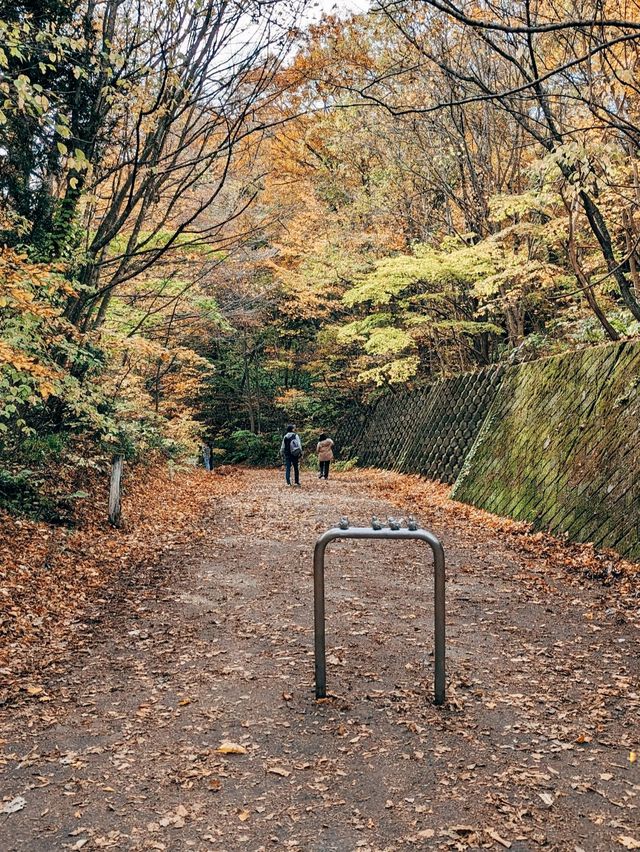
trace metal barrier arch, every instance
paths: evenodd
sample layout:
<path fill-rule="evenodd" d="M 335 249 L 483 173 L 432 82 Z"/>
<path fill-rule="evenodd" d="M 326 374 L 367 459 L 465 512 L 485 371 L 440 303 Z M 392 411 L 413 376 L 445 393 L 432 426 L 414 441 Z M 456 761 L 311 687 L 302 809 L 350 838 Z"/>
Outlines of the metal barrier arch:
<path fill-rule="evenodd" d="M 445 698 L 445 561 L 444 550 L 438 538 L 430 532 L 420 528 L 411 520 L 406 528 L 401 528 L 399 523 L 390 521 L 389 527 L 384 527 L 374 519 L 371 527 L 350 527 L 344 518 L 338 527 L 330 528 L 317 539 L 314 550 L 314 617 L 315 639 L 315 676 L 316 698 L 326 698 L 326 648 L 325 625 L 325 552 L 329 543 L 337 539 L 416 540 L 425 542 L 432 550 L 434 562 L 434 704 L 439 705 L 444 704 Z"/>

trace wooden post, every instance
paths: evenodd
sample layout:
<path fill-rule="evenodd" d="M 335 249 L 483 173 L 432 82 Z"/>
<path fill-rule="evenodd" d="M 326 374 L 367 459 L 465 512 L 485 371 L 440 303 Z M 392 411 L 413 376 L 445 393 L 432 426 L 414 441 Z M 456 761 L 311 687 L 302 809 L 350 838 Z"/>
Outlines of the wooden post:
<path fill-rule="evenodd" d="M 112 462 L 110 485 L 108 518 L 111 524 L 116 527 L 120 527 L 121 523 L 121 507 L 122 485 L 123 455 L 115 455 Z"/>

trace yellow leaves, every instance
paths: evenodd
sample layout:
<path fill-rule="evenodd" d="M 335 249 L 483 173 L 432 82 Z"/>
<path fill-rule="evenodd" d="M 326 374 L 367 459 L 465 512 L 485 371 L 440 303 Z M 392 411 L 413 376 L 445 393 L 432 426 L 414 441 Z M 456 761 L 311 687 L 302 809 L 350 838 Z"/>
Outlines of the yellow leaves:
<path fill-rule="evenodd" d="M 243 746 L 237 743 L 230 741 L 225 740 L 220 744 L 216 750 L 217 753 L 224 754 L 235 754 L 242 755 L 247 753 L 247 749 Z"/>
<path fill-rule="evenodd" d="M 632 764 L 636 763 L 638 758 L 637 756 L 637 752 L 633 751 L 631 751 L 629 755 L 629 762 Z"/>
<path fill-rule="evenodd" d="M 364 350 L 369 354 L 379 355 L 392 353 L 396 354 L 415 347 L 414 341 L 410 334 L 401 329 L 389 326 L 373 330 L 369 335 L 368 339 L 364 345 Z"/>
<path fill-rule="evenodd" d="M 162 365 L 168 365 L 175 363 L 209 371 L 214 369 L 210 360 L 199 355 L 194 350 L 184 346 L 169 346 L 139 334 L 131 335 L 108 330 L 104 335 L 105 339 L 114 352 L 122 354 L 126 353 L 128 366 L 132 365 L 136 359 L 142 365 L 146 366 L 157 361 Z"/>
<path fill-rule="evenodd" d="M 624 69 L 617 71 L 616 75 L 619 81 L 626 85 L 635 86 L 636 84 L 636 75 L 632 69 L 624 68 Z"/>
<path fill-rule="evenodd" d="M 47 702 L 52 699 L 46 694 L 44 687 L 37 685 L 32 684 L 28 684 L 24 687 L 24 691 L 29 695 L 37 699 L 41 702 Z"/>
<path fill-rule="evenodd" d="M 379 387 L 387 383 L 391 384 L 404 383 L 416 375 L 420 363 L 420 359 L 418 355 L 394 360 L 379 367 L 375 367 L 361 371 L 358 375 L 358 380 L 365 383 L 372 382 Z"/>
<path fill-rule="evenodd" d="M 616 838 L 617 842 L 625 848 L 629 850 L 636 850 L 640 849 L 640 841 L 628 835 L 621 835 Z"/>
<path fill-rule="evenodd" d="M 550 217 L 552 205 L 560 203 L 560 199 L 553 196 L 549 193 L 541 193 L 529 191 L 518 194 L 495 195 L 489 199 L 490 220 L 498 222 L 505 219 L 525 216 L 531 213 L 543 214 Z"/>
<path fill-rule="evenodd" d="M 62 375 L 61 371 L 57 371 L 51 367 L 41 364 L 33 357 L 26 354 L 20 350 L 9 345 L 4 341 L 0 339 L 0 369 L 3 365 L 22 374 L 33 382 L 36 391 L 44 401 L 54 392 L 56 381 L 60 379 Z"/>
<path fill-rule="evenodd" d="M 82 149 L 76 147 L 74 150 L 73 155 L 69 157 L 68 164 L 71 169 L 74 169 L 78 172 L 86 171 L 89 169 L 90 163 Z M 63 145 L 65 152 L 66 154 L 66 146 Z"/>

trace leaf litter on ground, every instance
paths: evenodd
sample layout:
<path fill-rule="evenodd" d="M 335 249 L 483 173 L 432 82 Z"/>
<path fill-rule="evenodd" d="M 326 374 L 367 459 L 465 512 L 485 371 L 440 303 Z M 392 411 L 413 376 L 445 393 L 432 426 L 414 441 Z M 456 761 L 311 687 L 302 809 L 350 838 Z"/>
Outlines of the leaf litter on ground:
<path fill-rule="evenodd" d="M 173 849 L 178 842 L 199 848 L 318 848 L 317 844 L 369 850 L 503 848 L 604 850 L 635 842 L 637 821 L 637 671 L 627 605 L 613 602 L 619 589 L 579 569 L 579 552 L 505 521 L 450 502 L 441 486 L 384 472 L 360 471 L 334 478 L 329 489 L 314 485 L 287 493 L 273 472 L 233 471 L 219 480 L 197 473 L 140 493 L 154 522 L 138 527 L 137 544 L 107 567 L 91 601 L 69 618 L 84 625 L 80 643 L 61 633 L 51 665 L 26 672 L 7 729 L 0 794 L 6 803 L 23 793 L 30 806 L 8 817 L 17 848 L 28 848 L 28 824 L 20 814 L 43 813 L 37 832 L 52 845 L 77 828 L 86 848 Z M 329 549 L 327 568 L 328 700 L 314 702 L 311 553 L 316 535 L 347 512 L 356 523 L 416 506 L 422 521 L 444 539 L 448 563 L 448 704 L 441 711 L 432 706 L 431 593 L 421 550 L 343 543 Z M 133 534 L 107 531 L 102 551 Z M 632 569 L 626 578 L 632 603 L 635 578 Z M 251 512 L 251 536 L 246 532 L 246 513 Z"/>

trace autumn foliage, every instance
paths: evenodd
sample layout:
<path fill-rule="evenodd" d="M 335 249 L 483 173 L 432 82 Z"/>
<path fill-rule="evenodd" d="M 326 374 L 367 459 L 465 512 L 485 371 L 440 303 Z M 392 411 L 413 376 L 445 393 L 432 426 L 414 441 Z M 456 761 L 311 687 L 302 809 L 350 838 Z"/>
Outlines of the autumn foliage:
<path fill-rule="evenodd" d="M 103 482 L 97 476 L 92 477 L 90 501 L 83 501 L 72 529 L 15 517 L 6 512 L 0 513 L 0 670 L 1 676 L 0 704 L 25 692 L 47 700 L 40 683 L 44 672 L 51 676 L 52 667 L 62 652 L 68 653 L 84 621 L 91 618 L 91 611 L 117 610 L 129 584 L 135 587 L 148 582 L 157 566 L 161 566 L 164 553 L 187 542 L 206 544 L 207 531 L 199 522 L 211 501 L 236 491 L 243 474 L 235 472 L 228 476 L 182 471 L 172 476 L 162 464 L 145 470 L 137 470 L 135 477 L 127 481 L 124 505 L 125 527 L 118 531 L 104 524 L 106 495 Z"/>
<path fill-rule="evenodd" d="M 439 376 L 632 336 L 640 330 L 638 114 L 639 13 L 627 0 L 592 5 L 517 2 L 501 8 L 475 3 L 379 2 L 368 13 L 315 16 L 295 1 L 186 4 L 183 17 L 172 6 L 150 0 L 133 9 L 112 0 L 103 5 L 42 3 L 38 14 L 18 6 L 0 21 L 7 48 L 0 53 L 5 98 L 0 115 L 0 223 L 5 247 L 1 269 L 2 453 L 6 470 L 3 503 L 16 507 L 12 494 L 51 451 L 104 471 L 114 453 L 135 461 L 156 450 L 171 458 L 195 456 L 201 439 L 215 443 L 219 458 L 273 462 L 274 435 L 292 417 L 315 433 L 390 387 L 426 383 Z M 246 14 L 255 21 L 252 38 L 243 40 Z"/>

